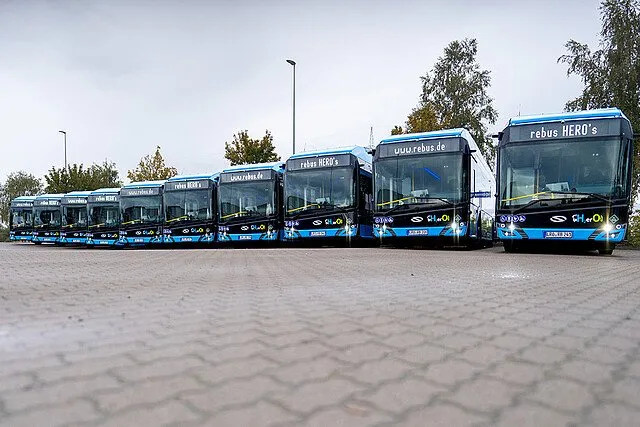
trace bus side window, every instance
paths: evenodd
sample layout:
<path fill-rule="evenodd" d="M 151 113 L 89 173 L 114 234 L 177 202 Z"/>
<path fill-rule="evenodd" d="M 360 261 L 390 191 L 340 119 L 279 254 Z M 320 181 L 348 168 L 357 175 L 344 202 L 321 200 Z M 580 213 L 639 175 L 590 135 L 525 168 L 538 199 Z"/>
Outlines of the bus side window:
<path fill-rule="evenodd" d="M 360 174 L 360 178 L 359 199 L 359 208 L 366 210 L 373 210 L 372 185 L 372 178 L 364 174 Z"/>

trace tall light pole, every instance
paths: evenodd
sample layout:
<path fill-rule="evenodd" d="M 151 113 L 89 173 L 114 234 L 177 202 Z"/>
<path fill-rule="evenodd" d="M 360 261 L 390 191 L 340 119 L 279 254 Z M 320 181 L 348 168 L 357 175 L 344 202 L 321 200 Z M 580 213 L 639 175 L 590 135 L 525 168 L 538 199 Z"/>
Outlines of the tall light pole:
<path fill-rule="evenodd" d="M 67 148 L 66 139 L 67 135 L 66 131 L 60 130 L 59 133 L 62 133 L 64 136 L 64 163 L 66 169 L 67 167 Z"/>
<path fill-rule="evenodd" d="M 286 62 L 293 66 L 293 71 L 293 129 L 292 133 L 293 133 L 292 137 L 293 141 L 293 154 L 295 154 L 295 136 L 296 138 L 295 129 L 295 98 L 296 100 L 295 91 L 295 74 L 296 76 L 295 69 L 296 63 L 295 61 L 291 59 L 287 59 Z"/>

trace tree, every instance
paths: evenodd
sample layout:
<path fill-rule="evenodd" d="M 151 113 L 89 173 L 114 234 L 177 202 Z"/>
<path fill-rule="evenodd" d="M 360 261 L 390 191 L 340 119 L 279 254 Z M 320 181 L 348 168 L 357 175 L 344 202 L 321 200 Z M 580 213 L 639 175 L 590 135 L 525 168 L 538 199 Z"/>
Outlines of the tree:
<path fill-rule="evenodd" d="M 565 45 L 568 53 L 559 57 L 557 62 L 567 64 L 567 76 L 574 74 L 581 77 L 584 86 L 582 94 L 565 105 L 567 111 L 572 111 L 614 106 L 620 108 L 630 120 L 635 133 L 640 131 L 640 4 L 638 0 L 603 0 L 600 7 L 602 26 L 600 33 L 599 49 L 592 52 L 588 45 L 570 39 Z M 632 195 L 637 195 L 640 182 L 640 138 L 634 140 L 635 150 Z"/>
<path fill-rule="evenodd" d="M 177 175 L 177 168 L 166 166 L 165 161 L 160 151 L 160 146 L 157 146 L 154 154 L 143 157 L 140 161 L 136 169 L 128 171 L 127 174 L 128 179 L 134 182 L 156 180 L 164 180 Z"/>
<path fill-rule="evenodd" d="M 225 158 L 229 160 L 232 165 L 261 163 L 266 162 L 279 161 L 280 158 L 275 151 L 273 143 L 273 138 L 270 132 L 266 130 L 265 135 L 260 139 L 253 139 L 249 137 L 247 129 L 238 133 L 233 135 L 233 140 L 231 143 L 225 142 Z"/>
<path fill-rule="evenodd" d="M 19 196 L 32 196 L 41 194 L 43 190 L 41 181 L 33 175 L 21 171 L 10 173 L 4 185 L 0 186 L 0 223 L 8 223 L 9 217 L 10 201 Z"/>
<path fill-rule="evenodd" d="M 487 134 L 487 123 L 494 124 L 497 119 L 497 112 L 493 106 L 493 100 L 487 93 L 491 83 L 490 71 L 481 69 L 477 61 L 477 41 L 473 39 L 465 39 L 461 41 L 453 41 L 444 50 L 444 55 L 439 57 L 432 70 L 421 77 L 422 93 L 419 104 L 409 115 L 404 129 L 398 126 L 394 127 L 392 134 L 429 131 L 463 127 L 468 129 L 491 167 L 496 154 L 492 140 Z"/>
<path fill-rule="evenodd" d="M 85 169 L 84 165 L 73 164 L 59 169 L 52 167 L 44 178 L 47 184 L 46 189 L 47 193 L 67 193 L 72 191 L 93 190 L 106 187 L 119 187 L 123 185 L 119 178 L 119 174 L 114 163 L 106 161 L 102 164 L 92 164 L 89 168 Z"/>

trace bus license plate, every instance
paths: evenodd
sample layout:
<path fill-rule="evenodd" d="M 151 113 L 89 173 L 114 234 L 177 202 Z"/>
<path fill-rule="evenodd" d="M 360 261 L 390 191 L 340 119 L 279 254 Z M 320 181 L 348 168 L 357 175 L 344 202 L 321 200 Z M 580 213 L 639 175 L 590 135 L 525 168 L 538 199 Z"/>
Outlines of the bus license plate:
<path fill-rule="evenodd" d="M 252 236 L 250 235 L 240 235 L 239 238 L 239 240 L 252 240 Z"/>
<path fill-rule="evenodd" d="M 544 232 L 544 238 L 554 238 L 569 239 L 573 237 L 573 232 L 567 231 L 546 231 L 548 232 Z"/>
<path fill-rule="evenodd" d="M 408 230 L 408 235 L 411 236 L 421 236 L 428 235 L 428 230 L 424 229 L 419 229 L 415 230 Z"/>
<path fill-rule="evenodd" d="M 182 237 L 180 240 L 183 242 L 190 242 L 193 240 L 189 237 Z"/>
<path fill-rule="evenodd" d="M 315 237 L 319 237 L 326 236 L 326 232 L 324 231 L 311 231 L 310 234 L 310 236 Z"/>

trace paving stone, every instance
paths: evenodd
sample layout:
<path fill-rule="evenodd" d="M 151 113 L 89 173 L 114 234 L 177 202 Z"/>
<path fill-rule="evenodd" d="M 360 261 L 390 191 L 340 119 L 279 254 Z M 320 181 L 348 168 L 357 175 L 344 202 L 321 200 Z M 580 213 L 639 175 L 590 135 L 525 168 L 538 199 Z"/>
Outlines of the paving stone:
<path fill-rule="evenodd" d="M 527 362 L 541 364 L 552 364 L 560 362 L 566 359 L 567 355 L 565 351 L 551 347 L 539 345 L 526 349 L 518 356 L 518 358 Z"/>
<path fill-rule="evenodd" d="M 511 383 L 526 385 L 528 385 L 541 380 L 544 376 L 545 368 L 539 365 L 519 362 L 506 361 L 495 366 L 489 373 L 489 375 Z"/>
<path fill-rule="evenodd" d="M 500 408 L 510 406 L 516 395 L 521 389 L 501 381 L 490 379 L 480 378 L 470 382 L 463 384 L 457 392 L 446 399 L 468 408 L 479 411 L 489 411 L 496 410 Z"/>
<path fill-rule="evenodd" d="M 594 402 L 594 398 L 590 391 L 578 383 L 569 380 L 561 379 L 555 379 L 540 382 L 535 391 L 527 397 L 533 400 L 559 410 L 568 412 L 577 413 L 586 407 L 591 406 Z"/>
<path fill-rule="evenodd" d="M 201 419 L 200 415 L 194 412 L 182 403 L 173 401 L 161 405 L 157 405 L 149 408 L 143 407 L 133 411 L 127 411 L 114 415 L 101 423 L 96 426 L 103 427 L 139 426 L 141 425 L 158 426 L 181 425 Z"/>
<path fill-rule="evenodd" d="M 626 351 L 611 347 L 594 346 L 587 348 L 578 354 L 578 357 L 594 362 L 606 364 L 618 364 L 624 362 L 626 359 L 627 353 Z"/>
<path fill-rule="evenodd" d="M 640 394 L 640 380 L 633 378 L 627 378 L 615 383 L 612 392 L 608 397 L 636 407 L 636 408 L 640 408 L 640 401 L 638 397 Z"/>
<path fill-rule="evenodd" d="M 220 383 L 231 379 L 252 377 L 278 365 L 262 357 L 258 356 L 246 359 L 233 360 L 213 366 L 204 366 L 192 372 L 201 380 L 207 383 L 212 384 Z"/>
<path fill-rule="evenodd" d="M 364 362 L 379 359 L 394 354 L 398 354 L 398 350 L 374 343 L 365 343 L 367 344 L 358 345 L 338 351 L 332 353 L 334 357 L 342 361 L 357 364 Z"/>
<path fill-rule="evenodd" d="M 393 420 L 389 417 L 379 412 L 363 411 L 354 412 L 343 409 L 329 409 L 331 410 L 321 411 L 309 418 L 304 424 L 307 427 L 325 427 L 329 426 L 336 427 L 367 427 L 379 425 L 383 423 L 387 423 Z"/>
<path fill-rule="evenodd" d="M 422 427 L 426 426 L 433 427 L 457 427 L 476 426 L 481 422 L 487 419 L 483 417 L 463 410 L 451 405 L 442 404 L 437 406 L 431 407 L 411 413 L 402 424 L 404 427 Z"/>
<path fill-rule="evenodd" d="M 515 407 L 506 409 L 500 416 L 498 422 L 492 425 L 499 427 L 511 427 L 515 426 L 522 427 L 562 427 L 575 425 L 578 419 L 553 410 L 538 406 L 534 406 L 529 404 L 525 404 Z"/>
<path fill-rule="evenodd" d="M 91 376 L 103 373 L 111 369 L 116 368 L 130 366 L 135 363 L 131 357 L 123 356 L 89 359 L 79 362 L 59 367 L 54 367 L 42 369 L 38 371 L 37 375 L 40 380 L 46 382 L 51 382 L 69 378 L 74 378 L 86 376 Z"/>
<path fill-rule="evenodd" d="M 360 399 L 371 403 L 375 406 L 390 412 L 401 413 L 406 411 L 410 408 L 416 406 L 425 405 L 436 395 L 446 390 L 445 388 L 433 385 L 424 381 L 413 379 L 406 379 L 404 380 L 385 384 L 379 387 L 375 393 L 368 395 L 361 395 Z"/>
<path fill-rule="evenodd" d="M 211 388 L 203 392 L 185 393 L 181 398 L 193 405 L 203 412 L 212 412 L 224 407 L 229 406 L 247 404 L 259 400 L 262 396 L 272 395 L 277 392 L 285 391 L 285 387 L 266 377 L 255 377 L 250 379 L 236 380 L 225 383 L 217 387 Z"/>
<path fill-rule="evenodd" d="M 585 360 L 577 359 L 563 364 L 556 372 L 557 375 L 563 376 L 582 382 L 592 384 L 603 383 L 611 380 L 614 368 L 610 365 L 595 363 Z"/>
<path fill-rule="evenodd" d="M 486 366 L 503 361 L 511 352 L 494 346 L 480 344 L 479 346 L 468 349 L 457 355 L 458 358 L 463 359 L 471 363 Z"/>
<path fill-rule="evenodd" d="M 102 411 L 112 413 L 121 411 L 131 406 L 154 404 L 178 395 L 183 392 L 204 390 L 205 386 L 191 377 L 181 376 L 171 378 L 156 379 L 129 385 L 119 389 L 110 391 L 93 393 L 91 397 L 96 402 Z"/>
<path fill-rule="evenodd" d="M 442 360 L 453 352 L 451 350 L 429 344 L 424 344 L 419 346 L 410 348 L 396 356 L 404 361 L 419 365 L 423 365 L 429 363 L 442 361 Z"/>
<path fill-rule="evenodd" d="M 343 362 L 342 363 L 334 359 L 325 357 L 296 363 L 279 368 L 270 372 L 270 375 L 280 381 L 296 385 L 305 382 L 327 379 L 335 373 L 341 372 L 349 368 L 349 365 Z"/>
<path fill-rule="evenodd" d="M 274 400 L 289 410 L 298 413 L 303 413 L 307 414 L 323 407 L 327 407 L 338 404 L 344 400 L 350 395 L 358 391 L 362 390 L 362 387 L 343 379 L 331 379 L 321 382 L 304 384 L 293 392 L 272 394 L 269 398 Z"/>
<path fill-rule="evenodd" d="M 616 403 L 606 403 L 593 409 L 587 418 L 587 422 L 582 424 L 595 427 L 597 426 L 638 427 L 638 421 L 640 418 L 640 410 L 636 408 L 632 408 L 628 406 Z"/>
<path fill-rule="evenodd" d="M 410 364 L 396 359 L 383 359 L 378 361 L 372 361 L 366 362 L 358 368 L 344 372 L 344 375 L 362 383 L 371 384 L 377 384 L 384 381 L 398 378 L 410 372 L 413 368 Z"/>
<path fill-rule="evenodd" d="M 299 423 L 298 417 L 273 404 L 261 401 L 256 404 L 249 407 L 245 407 L 221 412 L 208 419 L 202 426 L 220 427 L 261 426 L 267 427 L 279 425 L 286 423 Z"/>
<path fill-rule="evenodd" d="M 181 373 L 193 368 L 197 368 L 205 366 L 205 362 L 192 356 L 185 356 L 187 357 L 172 358 L 156 360 L 147 364 L 114 369 L 114 374 L 125 381 L 132 382 L 154 378 L 163 377 L 167 377 Z"/>
<path fill-rule="evenodd" d="M 420 375 L 429 380 L 440 384 L 449 385 L 453 385 L 458 382 L 468 380 L 478 373 L 482 369 L 474 365 L 473 365 L 461 360 L 448 360 L 443 362 L 431 364 L 423 371 L 419 371 Z"/>
<path fill-rule="evenodd" d="M 0 416 L 0 426 L 5 427 L 22 427 L 41 426 L 54 427 L 61 426 L 73 423 L 81 423 L 98 420 L 102 415 L 94 409 L 93 405 L 86 401 L 77 400 L 60 406 L 39 408 L 11 416 L 4 417 Z"/>

